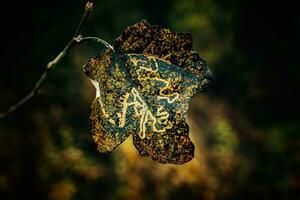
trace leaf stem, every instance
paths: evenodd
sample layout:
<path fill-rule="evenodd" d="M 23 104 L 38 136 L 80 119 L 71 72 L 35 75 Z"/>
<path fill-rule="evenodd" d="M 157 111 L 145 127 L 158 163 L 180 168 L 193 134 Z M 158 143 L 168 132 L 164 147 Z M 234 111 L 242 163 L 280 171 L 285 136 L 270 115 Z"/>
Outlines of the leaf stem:
<path fill-rule="evenodd" d="M 108 48 L 110 48 L 114 53 L 115 51 L 113 47 L 113 46 L 104 40 L 100 38 L 96 37 L 88 36 L 90 37 L 82 37 L 77 41 L 79 42 L 92 41 L 96 42 L 100 43 L 99 42 L 103 44 Z"/>

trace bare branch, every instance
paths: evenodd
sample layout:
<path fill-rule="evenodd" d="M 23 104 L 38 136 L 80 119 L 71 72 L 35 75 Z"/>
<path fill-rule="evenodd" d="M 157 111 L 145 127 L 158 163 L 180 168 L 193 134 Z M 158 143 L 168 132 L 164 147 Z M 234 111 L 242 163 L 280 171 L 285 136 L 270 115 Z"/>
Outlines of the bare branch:
<path fill-rule="evenodd" d="M 2 119 L 10 114 L 20 107 L 36 95 L 39 90 L 44 82 L 49 72 L 55 67 L 68 52 L 71 49 L 78 44 L 84 41 L 92 40 L 96 41 L 94 37 L 88 38 L 82 38 L 80 35 L 81 30 L 84 24 L 85 24 L 88 17 L 92 12 L 93 8 L 93 3 L 89 2 L 87 2 L 85 6 L 85 11 L 75 32 L 73 37 L 68 43 L 62 51 L 52 60 L 48 63 L 46 68 L 45 69 L 45 70 L 31 91 L 24 97 L 16 103 L 7 109 L 7 111 L 0 113 L 0 119 Z M 100 41 L 109 47 L 113 49 L 108 43 L 99 38 L 98 37 L 97 42 L 99 42 Z"/>

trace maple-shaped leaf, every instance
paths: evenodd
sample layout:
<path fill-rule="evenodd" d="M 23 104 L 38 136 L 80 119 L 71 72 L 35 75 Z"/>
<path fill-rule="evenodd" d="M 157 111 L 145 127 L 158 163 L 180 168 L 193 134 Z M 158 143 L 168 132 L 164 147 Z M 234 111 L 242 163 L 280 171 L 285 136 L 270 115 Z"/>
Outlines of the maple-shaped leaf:
<path fill-rule="evenodd" d="M 114 51 L 108 48 L 103 51 L 100 55 L 88 61 L 84 68 L 85 73 L 89 76 L 96 88 L 96 97 L 92 104 L 91 120 L 92 124 L 92 135 L 99 151 L 103 153 L 111 152 L 132 133 L 134 144 L 140 154 L 151 158 L 161 163 L 181 164 L 190 161 L 194 155 L 194 146 L 189 137 L 189 127 L 185 120 L 186 114 L 191 97 L 200 92 L 209 82 L 212 76 L 205 62 L 197 53 L 192 50 L 192 36 L 187 33 L 175 33 L 170 30 L 150 25 L 144 20 L 126 28 L 113 44 Z"/>

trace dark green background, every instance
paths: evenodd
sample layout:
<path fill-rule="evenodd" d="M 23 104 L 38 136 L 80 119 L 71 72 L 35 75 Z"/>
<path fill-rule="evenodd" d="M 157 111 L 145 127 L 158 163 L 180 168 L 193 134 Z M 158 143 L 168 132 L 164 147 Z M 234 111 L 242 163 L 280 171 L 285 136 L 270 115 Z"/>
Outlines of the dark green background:
<path fill-rule="evenodd" d="M 89 121 L 90 103 L 94 96 L 94 89 L 82 71 L 83 64 L 90 58 L 98 54 L 104 47 L 100 44 L 87 43 L 76 47 L 54 70 L 38 95 L 16 112 L 0 121 L 0 199 L 18 199 L 28 197 L 32 199 L 240 199 L 298 199 L 300 187 L 300 174 L 299 97 L 299 34 L 300 24 L 299 9 L 285 1 L 280 3 L 259 1 L 175 0 L 131 1 L 112 0 L 108 1 L 95 1 L 94 11 L 83 31 L 85 36 L 97 36 L 111 42 L 121 33 L 122 29 L 142 19 L 146 19 L 152 24 L 168 27 L 177 32 L 191 32 L 194 40 L 194 49 L 206 59 L 214 75 L 215 81 L 209 89 L 192 100 L 189 115 L 192 137 L 196 147 L 195 159 L 189 163 L 181 166 L 162 165 L 147 158 L 140 157 L 131 143 L 131 139 L 112 154 L 104 155 L 97 153 L 91 138 Z M 83 12 L 84 1 L 53 0 L 36 2 L 32 1 L 9 2 L 5 1 L 1 3 L 1 35 L 0 110 L 4 110 L 23 96 L 30 90 L 43 71 L 48 61 L 59 53 L 72 36 Z"/>

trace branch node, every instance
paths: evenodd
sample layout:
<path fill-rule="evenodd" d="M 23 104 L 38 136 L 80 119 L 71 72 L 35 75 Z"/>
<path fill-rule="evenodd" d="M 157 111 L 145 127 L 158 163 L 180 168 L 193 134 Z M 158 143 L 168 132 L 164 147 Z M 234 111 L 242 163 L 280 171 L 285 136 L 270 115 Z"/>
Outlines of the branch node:
<path fill-rule="evenodd" d="M 93 10 L 93 3 L 91 2 L 87 2 L 85 6 L 85 11 L 89 13 L 91 13 Z"/>
<path fill-rule="evenodd" d="M 80 43 L 83 37 L 81 36 L 83 35 L 79 35 L 73 38 L 75 42 Z"/>

